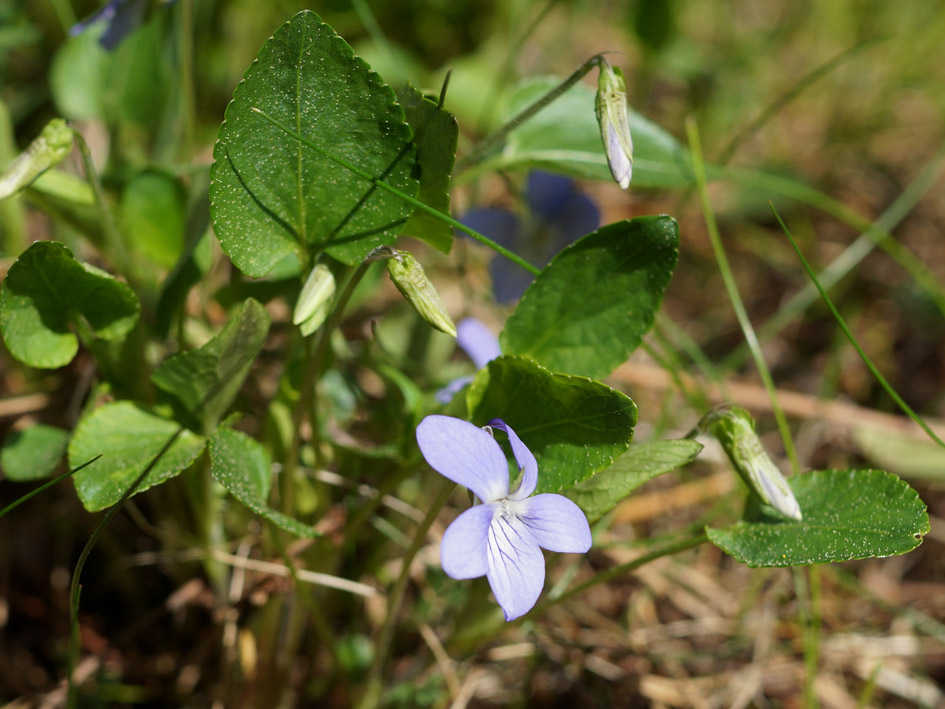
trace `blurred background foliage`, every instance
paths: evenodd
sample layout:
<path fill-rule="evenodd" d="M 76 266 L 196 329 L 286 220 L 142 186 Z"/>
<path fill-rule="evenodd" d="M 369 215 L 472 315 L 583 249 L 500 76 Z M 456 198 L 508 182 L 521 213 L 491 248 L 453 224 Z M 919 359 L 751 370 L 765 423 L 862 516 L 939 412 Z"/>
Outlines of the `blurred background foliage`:
<path fill-rule="evenodd" d="M 606 50 L 627 75 L 631 106 L 685 143 L 685 118 L 696 117 L 708 161 L 745 172 L 713 183 L 710 191 L 741 292 L 755 326 L 763 328 L 806 281 L 767 204 L 773 198 L 813 263 L 822 267 L 855 243 L 860 230 L 817 207 L 752 183 L 755 172 L 791 178 L 857 212 L 869 225 L 923 174 L 928 184 L 893 232 L 942 288 L 945 283 L 945 207 L 941 169 L 945 116 L 945 8 L 936 2 L 692 0 L 574 1 L 416 0 L 401 2 L 186 0 L 152 7 L 146 22 L 110 53 L 90 33 L 67 39 L 70 25 L 100 8 L 94 0 L 8 0 L 0 5 L 0 164 L 5 164 L 56 115 L 72 120 L 85 135 L 123 228 L 143 230 L 144 258 L 167 270 L 181 252 L 189 202 L 201 189 L 218 127 L 235 85 L 271 32 L 300 9 L 314 9 L 395 87 L 406 79 L 434 95 L 451 69 L 446 105 L 460 120 L 460 155 L 496 124 L 503 98 L 520 77 L 567 74 L 592 54 Z M 932 706 L 945 700 L 945 462 L 894 415 L 892 403 L 843 340 L 825 308 L 816 303 L 765 342 L 765 352 L 792 422 L 804 467 L 875 465 L 909 477 L 931 509 L 932 531 L 922 547 L 906 557 L 847 564 L 807 578 L 805 571 L 748 570 L 707 547 L 592 591 L 579 611 L 554 610 L 550 623 L 510 631 L 484 647 L 449 631 L 451 660 L 444 664 L 426 631 L 460 626 L 462 609 L 484 605 L 486 589 L 449 582 L 436 568 L 416 577 L 409 630 L 396 645 L 391 706 L 444 706 L 463 698 L 472 706 L 750 706 L 800 706 L 805 660 L 813 643 L 820 663 L 813 694 L 823 706 Z M 287 705 L 345 706 L 368 666 L 379 611 L 360 599 L 330 597 L 331 617 L 360 619 L 355 626 L 333 628 L 335 645 L 326 649 L 322 629 L 295 628 L 298 655 L 287 662 L 261 629 L 275 620 L 266 598 L 286 592 L 286 580 L 266 576 L 229 607 L 221 578 L 200 576 L 188 512 L 183 481 L 128 507 L 102 539 L 86 570 L 82 646 L 99 658 L 97 688 L 84 705 L 262 706 L 275 696 Z M 621 192 L 609 183 L 580 183 L 607 221 L 667 212 L 680 220 L 682 253 L 648 352 L 636 354 L 610 381 L 640 405 L 639 437 L 683 435 L 701 415 L 674 386 L 665 364 L 706 401 L 733 400 L 753 410 L 765 434 L 775 428 L 717 270 L 696 198 L 685 190 Z M 0 700 L 52 701 L 68 633 L 65 594 L 74 560 L 97 520 L 83 512 L 70 485 L 62 485 L 0 523 Z M 895 259 L 876 248 L 835 287 L 833 296 L 865 349 L 910 405 L 939 425 L 945 416 L 945 314 Z M 624 559 L 634 545 L 731 509 L 716 472 L 725 464 L 710 454 L 683 472 L 655 481 L 615 512 L 593 563 Z M 71 426 L 93 373 L 81 358 L 63 371 L 31 372 L 0 351 L 0 436 L 23 418 Z M 332 406 L 352 423 L 352 445 L 397 441 L 410 382 L 356 372 L 353 364 L 324 383 Z M 96 236 L 89 214 L 46 193 L 0 204 L 0 274 L 33 239 L 57 239 L 88 254 Z M 503 318 L 487 297 L 487 257 L 462 240 L 449 256 L 424 252 L 433 281 L 463 280 L 443 290 L 453 312 L 472 309 L 494 324 Z M 345 332 L 363 333 L 378 313 L 381 351 L 429 386 L 405 335 L 415 320 L 387 293 L 361 301 Z M 367 545 L 343 551 L 350 574 L 390 578 L 401 540 L 396 526 Z M 517 205 L 519 177 L 493 176 L 468 181 L 453 196 L 457 214 L 475 205 Z M 214 260 L 199 294 L 206 300 L 219 286 L 240 287 L 214 245 Z M 265 403 L 275 387 L 264 353 L 258 382 L 244 396 Z M 348 464 L 370 482 L 383 467 L 353 451 Z M 204 304 L 207 334 L 225 321 L 221 304 Z M 450 347 L 435 338 L 426 356 L 445 368 Z M 251 618 L 221 642 L 231 611 Z M 22 495 L 20 485 L 0 480 L 0 501 Z M 397 487 L 399 496 L 415 500 L 419 481 Z M 159 284 L 142 275 L 142 285 L 156 299 Z M 277 331 L 266 349 L 276 351 L 284 334 Z"/>

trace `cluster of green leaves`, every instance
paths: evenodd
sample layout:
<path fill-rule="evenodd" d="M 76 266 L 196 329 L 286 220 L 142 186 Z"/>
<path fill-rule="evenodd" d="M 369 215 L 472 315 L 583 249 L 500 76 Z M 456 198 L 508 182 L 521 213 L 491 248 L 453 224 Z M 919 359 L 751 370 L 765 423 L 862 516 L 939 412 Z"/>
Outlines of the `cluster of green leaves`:
<path fill-rule="evenodd" d="M 234 93 L 218 135 L 209 185 L 210 217 L 224 251 L 246 277 L 291 280 L 295 294 L 314 263 L 326 263 L 337 273 L 366 264 L 376 249 L 407 233 L 446 253 L 450 249 L 449 190 L 457 142 L 457 121 L 439 104 L 408 85 L 396 94 L 332 29 L 311 12 L 303 12 L 284 24 L 265 44 Z M 517 431 L 539 461 L 539 491 L 564 492 L 594 520 L 599 519 L 643 482 L 694 460 L 702 446 L 690 440 L 631 444 L 638 414 L 634 401 L 602 381 L 636 349 L 651 326 L 678 260 L 679 230 L 671 216 L 648 216 L 606 225 L 562 250 L 539 274 L 510 315 L 500 338 L 503 355 L 480 371 L 464 396 L 467 416 L 479 425 L 498 415 Z M 312 526 L 270 507 L 270 448 L 231 427 L 225 419 L 268 336 L 271 318 L 256 299 L 243 298 L 225 327 L 204 346 L 169 357 L 150 374 L 149 399 L 127 397 L 86 411 L 67 443 L 72 467 L 103 454 L 75 476 L 76 489 L 87 510 L 99 510 L 178 475 L 209 449 L 209 473 L 246 507 L 294 535 L 313 536 Z M 875 471 L 820 471 L 791 479 L 805 519 L 788 522 L 749 506 L 745 519 L 728 528 L 709 530 L 709 539 L 748 565 L 802 564 L 898 553 L 916 546 L 929 520 L 915 492 L 892 475 Z M 104 271 L 78 260 L 62 243 L 38 242 L 19 256 L 0 290 L 0 328 L 9 351 L 32 367 L 61 368 L 75 357 L 80 343 L 105 359 L 134 339 L 142 304 L 134 289 Z M 510 133 L 504 143 L 464 174 L 465 178 L 485 170 L 523 171 L 535 167 L 589 179 L 609 179 L 589 89 L 578 84 Z M 158 299 L 158 333 L 166 332 L 170 315 L 202 273 L 200 217 L 185 243 L 183 199 L 159 172 L 133 181 L 121 202 L 126 221 L 168 227 L 156 214 L 168 211 L 178 219 L 168 228 L 179 237 L 157 234 L 147 255 L 172 269 Z M 679 188 L 693 183 L 689 153 L 663 130 L 632 113 L 635 146 L 634 185 Z M 57 429 L 38 428 L 26 431 L 3 447 L 3 465 L 22 479 L 53 468 L 67 436 Z M 507 115 L 516 115 L 559 85 L 554 78 L 528 80 L 514 92 Z M 68 93 L 80 112 L 102 113 L 111 103 L 108 95 L 85 97 Z M 402 374 L 388 373 L 403 391 L 411 391 Z M 350 291 L 333 301 L 339 318 Z M 287 446 L 284 456 L 298 456 L 298 447 Z M 30 445 L 45 455 L 24 454 Z"/>

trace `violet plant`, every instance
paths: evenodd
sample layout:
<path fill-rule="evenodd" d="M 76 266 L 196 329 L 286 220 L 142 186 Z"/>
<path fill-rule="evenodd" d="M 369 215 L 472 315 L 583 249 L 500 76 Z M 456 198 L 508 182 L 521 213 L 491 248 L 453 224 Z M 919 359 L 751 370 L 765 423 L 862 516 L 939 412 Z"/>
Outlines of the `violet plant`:
<path fill-rule="evenodd" d="M 395 630 L 402 629 L 412 566 L 448 502 L 458 510 L 440 541 L 441 587 L 474 595 L 467 580 L 485 576 L 506 623 L 541 619 L 545 610 L 615 576 L 573 556 L 588 579 L 544 598 L 546 561 L 542 551 L 584 555 L 593 549 L 590 522 L 599 525 L 643 482 L 694 462 L 703 444 L 682 436 L 635 441 L 638 405 L 609 378 L 645 342 L 679 259 L 679 225 L 670 215 L 645 215 L 600 226 L 600 211 L 577 182 L 597 180 L 624 189 L 699 188 L 711 223 L 705 185 L 715 168 L 703 164 L 696 140 L 690 149 L 628 107 L 623 73 L 597 54 L 566 78 L 529 78 L 509 91 L 500 124 L 456 161 L 458 129 L 446 84 L 431 97 L 411 85 L 391 88 L 326 22 L 305 10 L 279 27 L 247 68 L 220 123 L 209 172 L 184 183 L 173 173 L 149 167 L 127 183 L 116 215 L 78 128 L 74 128 L 88 183 L 56 167 L 66 154 L 60 122 L 0 177 L 4 195 L 31 193 L 54 214 L 72 213 L 81 235 L 67 243 L 40 240 L 16 252 L 0 288 L 0 331 L 9 354 L 25 371 L 63 369 L 80 358 L 92 372 L 70 426 L 30 425 L 4 443 L 1 460 L 9 480 L 39 480 L 65 468 L 86 511 L 108 510 L 71 572 L 70 613 L 76 639 L 83 567 L 101 533 L 131 498 L 182 503 L 194 521 L 204 576 L 220 604 L 227 604 L 233 549 L 282 560 L 296 587 L 266 601 L 273 615 L 260 618 L 260 645 L 301 652 L 302 632 L 285 632 L 296 620 L 330 643 L 333 626 L 358 622 L 345 595 L 385 599 L 354 699 L 365 709 L 385 702 Z M 783 477 L 764 449 L 748 413 L 733 409 L 692 412 L 700 434 L 716 438 L 747 485 L 745 509 L 733 518 L 684 529 L 646 558 L 650 561 L 710 542 L 747 566 L 790 567 L 907 553 L 930 528 L 925 504 L 904 480 L 881 470 L 822 470 Z M 443 268 L 457 231 L 492 251 L 493 313 L 505 323 L 498 337 L 468 315 L 473 304 L 444 296 Z M 524 196 L 519 213 L 483 207 L 453 218 L 450 197 L 457 182 L 497 172 L 510 174 Z M 381 260 L 402 298 L 393 346 L 381 326 L 342 327 L 385 286 L 377 265 Z M 449 377 L 425 371 L 439 342 L 448 353 L 451 335 L 472 359 L 477 373 L 436 390 Z M 109 22 L 108 43 L 134 31 L 145 5 L 131 0 L 110 3 L 92 20 Z M 400 543 L 394 577 L 358 555 L 381 535 Z M 412 486 L 415 505 L 394 505 L 414 526 L 404 533 L 379 510 L 398 489 Z M 467 603 L 488 642 L 507 627 L 495 612 Z M 232 274 L 209 309 L 191 302 L 222 267 Z M 478 498 L 471 508 L 450 484 L 440 489 L 430 468 Z M 75 703 L 74 667 L 83 652 L 75 641 L 65 673 Z M 288 606 L 309 591 L 301 583 L 319 585 L 319 602 Z M 288 676 L 292 668 L 273 653 L 274 675 Z M 595 70 L 600 75 L 597 91 L 579 82 Z M 496 430 L 507 436 L 514 468 L 497 440 Z M 355 500 L 340 489 L 369 490 Z M 214 260 L 211 233 L 224 254 Z M 278 689 L 265 688 L 275 706 Z"/>

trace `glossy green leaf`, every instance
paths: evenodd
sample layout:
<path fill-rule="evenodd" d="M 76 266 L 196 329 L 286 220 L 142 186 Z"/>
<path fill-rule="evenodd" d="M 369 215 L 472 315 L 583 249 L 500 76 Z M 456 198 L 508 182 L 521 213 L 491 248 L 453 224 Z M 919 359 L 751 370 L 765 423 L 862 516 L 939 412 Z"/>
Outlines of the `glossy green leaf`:
<path fill-rule="evenodd" d="M 21 431 L 11 431 L 6 437 L 0 450 L 0 469 L 6 479 L 18 481 L 27 481 L 45 478 L 52 474 L 65 454 L 70 434 L 67 430 L 42 424 L 38 424 Z"/>
<path fill-rule="evenodd" d="M 268 506 L 265 500 L 268 496 L 271 471 L 271 463 L 264 446 L 243 433 L 227 428 L 219 428 L 210 440 L 209 449 L 211 464 L 211 475 L 241 503 L 257 514 L 271 521 L 281 528 L 298 536 L 311 538 L 318 536 L 318 532 L 309 526 Z"/>
<path fill-rule="evenodd" d="M 833 562 L 902 554 L 918 546 L 923 535 L 929 531 L 929 518 L 926 507 L 913 488 L 893 474 L 877 470 L 825 470 L 793 476 L 788 481 L 801 507 L 804 519 L 797 521 L 767 513 L 763 507 L 752 511 L 751 517 L 724 529 L 707 528 L 709 539 L 737 560 L 750 566 L 786 566 Z"/>
<path fill-rule="evenodd" d="M 320 146 L 324 151 L 386 181 L 403 192 L 416 197 L 419 185 L 413 174 L 416 166 L 411 130 L 391 88 L 359 58 L 355 57 L 349 45 L 313 13 L 304 10 L 276 31 L 266 43 L 236 89 L 220 129 L 211 172 L 211 214 L 215 231 L 225 251 L 240 270 L 254 278 L 266 275 L 278 261 L 294 253 L 314 253 L 324 250 L 343 263 L 356 264 L 377 245 L 392 243 L 414 208 L 295 139 L 253 110 L 258 109 Z"/>
<path fill-rule="evenodd" d="M 645 332 L 650 328 L 678 258 L 678 225 L 669 216 L 647 216 L 608 225 L 568 246 L 553 259 L 526 291 L 499 337 L 503 353 L 530 357 L 551 370 L 598 378 L 608 376 L 639 345 Z"/>
<path fill-rule="evenodd" d="M 638 487 L 654 477 L 678 468 L 691 462 L 702 449 L 702 445 L 693 440 L 658 440 L 632 446 L 612 465 L 562 493 L 581 507 L 590 522 L 594 522 L 612 509 Z"/>
<path fill-rule="evenodd" d="M 611 465 L 629 446 L 637 416 L 636 405 L 629 397 L 601 383 L 586 378 L 552 373 L 534 362 L 521 357 L 503 356 L 491 362 L 481 370 L 467 392 L 467 404 L 474 424 L 483 425 L 493 418 L 501 418 L 515 431 L 535 455 L 539 466 L 538 492 L 556 492 L 566 489 Z"/>
<path fill-rule="evenodd" d="M 146 170 L 134 176 L 127 185 L 122 195 L 120 210 L 123 231 L 134 247 L 152 262 L 163 268 L 171 268 L 177 261 L 183 248 L 186 199 L 186 194 L 179 180 L 169 174 L 155 170 Z"/>
<path fill-rule="evenodd" d="M 92 411 L 80 421 L 69 444 L 68 451 L 70 467 L 74 467 L 100 454 L 102 457 L 73 476 L 78 496 L 88 511 L 95 511 L 114 505 L 181 428 L 178 423 L 153 415 L 127 401 L 109 403 Z M 140 493 L 177 475 L 193 463 L 207 444 L 204 438 L 184 429 L 179 434 L 169 448 L 157 461 L 134 494 Z"/>
<path fill-rule="evenodd" d="M 595 114 L 595 91 L 587 85 L 577 84 L 512 132 L 503 150 L 480 164 L 476 170 L 515 170 L 540 169 L 580 178 L 613 181 L 604 152 L 599 126 Z M 694 185 L 688 152 L 672 135 L 631 109 L 629 116 L 633 146 L 633 173 L 630 188 L 682 187 Z M 504 114 L 504 121 L 512 117 L 559 84 L 561 79 L 554 77 L 539 77 L 526 80 L 514 92 Z M 629 96 L 632 109 L 633 96 Z"/>
<path fill-rule="evenodd" d="M 252 364 L 265 342 L 271 320 L 261 304 L 249 298 L 221 332 L 200 348 L 175 355 L 169 358 L 154 371 L 151 378 L 155 385 L 178 400 L 188 415 L 200 423 L 205 432 L 212 430 L 235 398 L 247 375 Z"/>
<path fill-rule="evenodd" d="M 61 243 L 36 242 L 20 256 L 10 269 L 0 291 L 0 326 L 6 346 L 17 359 L 33 367 L 56 368 L 68 364 L 78 351 L 78 340 L 71 327 L 77 326 L 103 339 L 114 340 L 121 338 L 134 326 L 139 314 L 139 303 L 133 291 L 126 285 L 105 272 L 75 259 L 69 249 Z"/>
<path fill-rule="evenodd" d="M 448 215 L 450 211 L 449 186 L 454 163 L 458 137 L 458 123 L 453 115 L 425 97 L 414 87 L 407 85 L 398 94 L 398 98 L 405 111 L 407 122 L 412 129 L 417 150 L 417 160 L 420 170 L 420 189 L 418 197 L 422 202 Z M 444 253 L 448 253 L 451 247 L 453 235 L 452 227 L 427 213 L 417 209 L 404 227 L 404 234 L 423 240 Z"/>

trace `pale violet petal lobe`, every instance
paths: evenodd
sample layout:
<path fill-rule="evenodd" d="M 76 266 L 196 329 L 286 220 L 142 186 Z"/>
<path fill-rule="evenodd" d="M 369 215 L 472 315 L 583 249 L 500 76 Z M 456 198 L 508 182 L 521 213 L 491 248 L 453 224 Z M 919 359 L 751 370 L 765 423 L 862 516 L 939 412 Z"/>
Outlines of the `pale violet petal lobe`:
<path fill-rule="evenodd" d="M 475 506 L 465 511 L 450 524 L 443 536 L 440 549 L 441 565 L 446 574 L 455 579 L 467 579 L 476 578 L 487 574 L 489 569 L 488 556 L 488 542 L 490 527 L 496 511 L 496 503 L 488 503 Z"/>
<path fill-rule="evenodd" d="M 484 368 L 488 362 L 501 356 L 498 338 L 488 327 L 476 318 L 466 318 L 457 325 L 457 342 L 470 358 L 478 369 Z"/>
<path fill-rule="evenodd" d="M 431 467 L 445 477 L 469 489 L 484 502 L 491 502 L 508 496 L 508 465 L 500 446 L 489 433 L 470 423 L 457 418 L 440 415 L 426 416 L 417 427 L 416 436 L 422 454 Z"/>
<path fill-rule="evenodd" d="M 627 189 L 631 180 L 632 170 L 632 164 L 629 158 L 624 151 L 619 136 L 615 127 L 611 124 L 608 125 L 608 144 L 607 155 L 610 169 L 615 180 L 622 189 Z"/>
<path fill-rule="evenodd" d="M 435 395 L 435 400 L 439 403 L 445 405 L 449 403 L 458 392 L 473 382 L 475 376 L 467 376 L 454 379 L 449 382 L 442 388 L 437 391 Z"/>
<path fill-rule="evenodd" d="M 537 485 L 538 468 L 536 458 L 518 436 L 511 427 L 506 424 L 502 419 L 497 418 L 490 421 L 488 425 L 503 431 L 507 434 L 515 459 L 522 474 L 521 482 L 517 490 L 508 496 L 510 500 L 522 500 L 533 493 Z"/>
<path fill-rule="evenodd" d="M 544 585 L 544 558 L 529 530 L 522 522 L 514 517 L 507 517 L 499 513 L 494 518 L 489 531 L 488 556 L 489 565 L 488 580 L 497 601 L 503 610 L 506 620 L 510 621 L 528 612 L 535 605 Z"/>
<path fill-rule="evenodd" d="M 537 495 L 519 503 L 519 520 L 528 527 L 532 537 L 539 546 L 550 551 L 569 553 L 584 553 L 590 549 L 592 541 L 590 528 L 584 513 L 574 502 L 563 496 L 549 493 Z"/>

